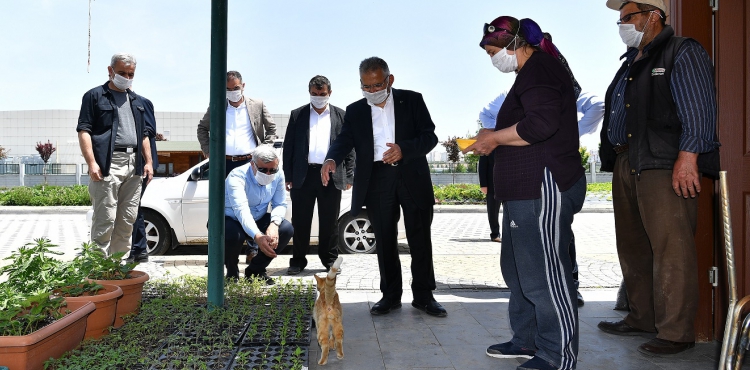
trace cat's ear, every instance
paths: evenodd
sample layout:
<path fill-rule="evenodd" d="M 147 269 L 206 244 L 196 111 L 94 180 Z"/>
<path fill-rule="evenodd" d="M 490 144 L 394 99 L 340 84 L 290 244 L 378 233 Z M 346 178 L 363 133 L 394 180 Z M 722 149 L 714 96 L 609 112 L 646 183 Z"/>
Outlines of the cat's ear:
<path fill-rule="evenodd" d="M 313 275 L 316 280 L 318 285 L 322 284 L 325 281 L 323 280 L 325 279 L 321 278 L 315 274 Z"/>

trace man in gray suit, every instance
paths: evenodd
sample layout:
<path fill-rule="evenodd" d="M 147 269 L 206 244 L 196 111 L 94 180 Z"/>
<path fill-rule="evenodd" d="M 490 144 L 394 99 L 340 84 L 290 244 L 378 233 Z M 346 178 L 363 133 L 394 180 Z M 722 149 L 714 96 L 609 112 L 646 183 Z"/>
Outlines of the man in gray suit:
<path fill-rule="evenodd" d="M 286 182 L 286 188 L 291 194 L 292 204 L 292 221 L 295 231 L 293 249 L 293 254 L 288 271 L 289 276 L 299 274 L 307 265 L 306 255 L 309 250 L 312 218 L 316 201 L 318 206 L 319 234 L 318 255 L 323 265 L 328 269 L 338 257 L 336 231 L 336 223 L 339 213 L 342 190 L 349 190 L 353 183 L 354 153 L 353 149 L 338 166 L 331 183 L 326 186 L 322 184 L 320 173 L 329 146 L 341 132 L 345 111 L 327 103 L 332 92 L 330 81 L 326 77 L 318 75 L 310 80 L 308 87 L 311 102 L 292 111 L 284 140 L 283 169 Z"/>
<path fill-rule="evenodd" d="M 273 144 L 276 132 L 276 127 L 274 122 L 262 100 L 249 98 L 244 96 L 244 85 L 240 72 L 230 70 L 227 74 L 226 135 L 226 176 L 235 168 L 248 163 L 252 157 L 251 153 L 259 145 L 264 143 Z M 210 107 L 198 124 L 197 134 L 204 156 L 209 158 Z"/>

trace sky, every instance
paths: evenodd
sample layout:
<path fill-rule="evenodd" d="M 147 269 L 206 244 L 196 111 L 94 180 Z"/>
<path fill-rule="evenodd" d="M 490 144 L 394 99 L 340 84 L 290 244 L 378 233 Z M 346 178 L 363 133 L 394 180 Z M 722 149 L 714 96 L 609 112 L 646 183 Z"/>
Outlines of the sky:
<path fill-rule="evenodd" d="M 583 89 L 602 96 L 620 65 L 619 56 L 625 51 L 615 23 L 620 14 L 605 7 L 605 0 L 535 0 L 409 1 L 401 0 L 361 1 L 357 0 L 287 1 L 228 0 L 228 70 L 239 70 L 246 85 L 246 95 L 262 99 L 271 113 L 285 113 L 310 102 L 306 84 L 317 73 L 329 78 L 333 87 L 330 103 L 343 108 L 361 98 L 358 70 L 359 61 L 374 55 L 386 60 L 395 79 L 393 87 L 421 92 L 436 125 L 436 134 L 441 142 L 452 136 L 465 137 L 476 132 L 479 111 L 499 93 L 511 87 L 515 74 L 502 74 L 492 66 L 490 58 L 479 46 L 483 25 L 502 15 L 534 19 L 545 32 L 551 33 L 558 48 L 563 52 Z M 133 90 L 151 99 L 157 111 L 204 112 L 209 104 L 211 2 L 207 0 L 91 0 L 91 62 L 88 66 L 89 0 L 0 0 L 0 51 L 0 110 L 79 109 L 82 95 L 92 87 L 105 83 L 111 55 L 117 52 L 131 52 L 138 60 Z M 586 135 L 581 143 L 591 148 L 598 144 L 598 135 Z"/>

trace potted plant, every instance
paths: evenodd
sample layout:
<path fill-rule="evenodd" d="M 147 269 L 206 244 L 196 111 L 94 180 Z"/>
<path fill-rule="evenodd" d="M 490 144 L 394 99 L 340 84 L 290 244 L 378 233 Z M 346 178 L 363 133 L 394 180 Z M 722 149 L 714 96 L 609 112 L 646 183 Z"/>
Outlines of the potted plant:
<path fill-rule="evenodd" d="M 96 283 L 104 285 L 117 285 L 122 291 L 122 296 L 118 297 L 114 327 L 118 328 L 124 325 L 123 317 L 137 312 L 142 298 L 143 285 L 150 278 L 146 272 L 132 270 L 138 263 L 123 263 L 122 259 L 125 253 L 121 252 L 107 256 L 95 243 L 83 243 L 80 249 L 80 254 L 72 261 L 77 270 Z"/>
<path fill-rule="evenodd" d="M 58 358 L 66 352 L 78 347 L 85 334 L 87 317 L 95 308 L 94 304 L 89 302 L 77 309 L 65 315 L 59 309 L 66 304 L 62 298 L 51 297 L 49 293 L 44 293 L 24 298 L 6 285 L 0 289 L 0 365 L 16 370 L 24 370 L 41 369 L 45 361 L 51 358 Z"/>
<path fill-rule="evenodd" d="M 94 302 L 96 310 L 88 316 L 87 323 L 86 337 L 97 338 L 104 334 L 114 321 L 117 298 L 122 295 L 121 288 L 114 286 L 105 286 L 88 282 L 75 263 L 65 263 L 54 257 L 63 253 L 55 250 L 56 245 L 46 238 L 38 238 L 22 247 L 6 259 L 11 260 L 11 264 L 0 268 L 0 274 L 7 274 L 8 278 L 4 285 L 21 295 L 35 295 L 43 293 L 52 293 L 54 297 L 59 297 L 64 299 L 67 305 L 61 308 L 61 313 L 74 311 L 89 302 Z"/>
<path fill-rule="evenodd" d="M 73 311 L 85 305 L 86 303 L 91 302 L 95 304 L 95 311 L 88 316 L 85 336 L 84 339 L 93 338 L 99 338 L 109 332 L 109 327 L 113 326 L 116 315 L 117 301 L 123 294 L 122 290 L 119 286 L 106 284 L 102 285 L 91 281 L 86 281 L 56 289 L 52 292 L 56 296 L 63 297 L 67 304 L 65 309 L 69 311 Z"/>

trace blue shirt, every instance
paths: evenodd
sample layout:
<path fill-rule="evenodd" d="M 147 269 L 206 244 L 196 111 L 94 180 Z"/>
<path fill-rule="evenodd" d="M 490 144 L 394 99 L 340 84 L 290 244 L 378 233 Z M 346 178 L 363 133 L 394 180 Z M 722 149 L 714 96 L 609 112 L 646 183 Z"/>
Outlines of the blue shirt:
<path fill-rule="evenodd" d="M 716 105 L 713 81 L 713 66 L 707 54 L 701 45 L 696 40 L 688 39 L 681 44 L 674 61 L 674 65 L 670 78 L 670 89 L 672 93 L 679 119 L 682 124 L 682 131 L 679 142 L 679 150 L 694 153 L 703 153 L 711 151 L 719 145 L 715 139 Z M 624 96 L 627 83 L 626 78 L 620 78 L 612 93 L 612 97 L 608 137 L 611 143 L 615 146 L 627 144 L 627 131 L 625 122 L 626 114 L 624 104 Z M 626 58 L 628 65 L 622 76 L 628 76 L 632 65 L 639 50 L 631 47 L 621 58 Z M 648 50 L 651 45 L 646 45 L 644 52 Z"/>
<path fill-rule="evenodd" d="M 601 123 L 604 115 L 604 100 L 597 96 L 587 92 L 581 92 L 576 101 L 577 110 L 579 117 L 578 123 L 579 137 L 596 131 Z M 483 128 L 490 129 L 494 129 L 496 124 L 497 114 L 506 98 L 508 92 L 503 92 L 480 111 L 479 118 Z"/>
<path fill-rule="evenodd" d="M 282 170 L 278 172 L 270 184 L 262 186 L 256 180 L 250 163 L 232 170 L 225 181 L 225 215 L 240 222 L 244 230 L 250 237 L 254 238 L 256 234 L 264 232 L 258 228 L 256 221 L 268 213 L 269 203 L 271 206 L 271 221 L 280 222 L 285 216 L 287 206 L 284 187 L 285 183 Z"/>

